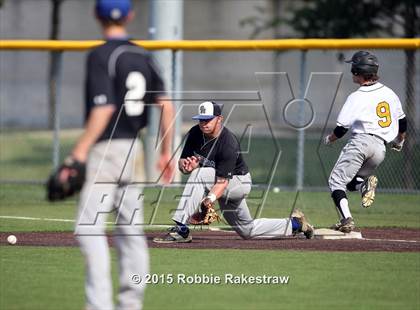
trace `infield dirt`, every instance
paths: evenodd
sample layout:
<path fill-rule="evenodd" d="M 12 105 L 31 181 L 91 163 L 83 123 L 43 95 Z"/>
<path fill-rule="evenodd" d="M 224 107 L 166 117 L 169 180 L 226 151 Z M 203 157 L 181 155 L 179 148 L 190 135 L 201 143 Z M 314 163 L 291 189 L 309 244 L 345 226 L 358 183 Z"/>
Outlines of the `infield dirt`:
<path fill-rule="evenodd" d="M 271 250 L 298 250 L 321 251 L 376 251 L 399 252 L 420 252 L 420 229 L 382 228 L 367 228 L 362 230 L 363 239 L 335 240 L 321 240 L 317 239 L 307 240 L 302 236 L 279 239 L 263 239 L 243 240 L 236 233 L 220 231 L 192 231 L 193 240 L 191 243 L 177 244 L 157 244 L 152 242 L 152 238 L 166 233 L 164 231 L 158 232 L 147 232 L 146 235 L 148 242 L 150 248 L 175 248 L 198 249 L 248 249 Z M 17 237 L 17 246 L 77 246 L 77 241 L 72 232 L 9 232 L 7 233 L 0 233 L 0 245 L 4 246 L 8 245 L 7 240 L 8 235 L 13 234 Z M 113 245 L 112 236 L 109 236 L 109 242 Z"/>

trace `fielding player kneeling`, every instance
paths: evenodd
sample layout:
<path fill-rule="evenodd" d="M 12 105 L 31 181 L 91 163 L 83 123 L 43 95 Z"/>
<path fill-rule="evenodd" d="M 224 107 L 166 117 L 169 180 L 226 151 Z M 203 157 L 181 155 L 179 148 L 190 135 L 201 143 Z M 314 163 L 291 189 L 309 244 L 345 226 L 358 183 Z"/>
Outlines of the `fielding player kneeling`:
<path fill-rule="evenodd" d="M 152 240 L 158 243 L 182 243 L 191 242 L 192 238 L 187 225 L 200 208 L 211 206 L 218 201 L 224 217 L 230 226 L 244 239 L 257 238 L 275 238 L 292 235 L 303 232 L 307 239 L 313 238 L 314 230 L 313 226 L 309 224 L 301 210 L 294 210 L 291 218 L 273 219 L 252 219 L 245 199 L 251 190 L 252 181 L 248 168 L 241 154 L 240 144 L 232 132 L 223 125 L 223 117 L 221 113 L 221 106 L 213 102 L 203 102 L 199 107 L 199 114 L 192 118 L 200 123 L 190 129 L 179 163 L 179 170 L 185 174 L 190 174 L 181 199 L 172 219 L 177 224 L 163 237 Z"/>

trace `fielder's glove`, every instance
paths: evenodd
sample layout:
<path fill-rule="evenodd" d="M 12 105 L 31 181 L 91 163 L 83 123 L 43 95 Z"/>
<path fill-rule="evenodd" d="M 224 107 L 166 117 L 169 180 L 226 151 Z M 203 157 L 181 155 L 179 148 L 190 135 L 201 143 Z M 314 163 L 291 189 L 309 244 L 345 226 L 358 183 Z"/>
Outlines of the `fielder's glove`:
<path fill-rule="evenodd" d="M 86 171 L 85 164 L 76 160 L 72 157 L 68 157 L 60 167 L 56 171 L 51 174 L 47 183 L 47 197 L 49 201 L 53 201 L 62 200 L 73 195 L 79 191 L 82 187 L 85 180 Z"/>
<path fill-rule="evenodd" d="M 213 222 L 217 220 L 219 222 L 221 218 L 220 217 L 217 213 L 215 209 L 215 203 L 211 198 L 207 197 L 205 197 L 201 202 L 199 210 L 191 216 L 189 220 L 189 224 L 194 225 L 209 225 L 213 223 Z"/>
<path fill-rule="evenodd" d="M 394 139 L 391 143 L 391 145 L 390 145 L 392 150 L 399 152 L 402 150 L 405 140 L 404 139 L 400 140 L 398 137 Z"/>

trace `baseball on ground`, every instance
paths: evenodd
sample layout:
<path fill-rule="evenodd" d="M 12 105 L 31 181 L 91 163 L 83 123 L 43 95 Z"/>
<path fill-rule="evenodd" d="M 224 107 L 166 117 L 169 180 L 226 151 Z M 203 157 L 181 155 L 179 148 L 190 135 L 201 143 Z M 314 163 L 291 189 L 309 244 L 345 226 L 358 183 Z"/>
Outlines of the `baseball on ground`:
<path fill-rule="evenodd" d="M 14 235 L 9 235 L 7 238 L 8 243 L 12 245 L 16 244 L 17 240 L 16 236 Z"/>

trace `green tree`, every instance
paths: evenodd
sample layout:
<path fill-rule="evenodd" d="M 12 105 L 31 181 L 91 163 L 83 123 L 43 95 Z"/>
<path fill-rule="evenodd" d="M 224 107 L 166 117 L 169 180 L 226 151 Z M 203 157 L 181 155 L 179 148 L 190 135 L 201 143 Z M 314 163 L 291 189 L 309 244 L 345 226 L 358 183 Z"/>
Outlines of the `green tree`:
<path fill-rule="evenodd" d="M 299 1 L 286 1 L 287 9 L 282 16 L 274 16 L 269 14 L 269 10 L 256 6 L 257 15 L 245 18 L 239 23 L 243 26 L 250 26 L 252 30 L 251 38 L 255 38 L 268 30 L 275 29 L 281 25 L 286 25 L 290 27 L 303 38 L 345 38 L 383 36 L 412 38 L 420 36 L 420 0 L 366 0 L 362 1 L 348 0 L 303 0 Z M 404 149 L 405 162 L 404 171 L 404 184 L 406 188 L 416 188 L 413 176 L 414 167 L 413 162 L 415 140 L 417 136 L 415 123 L 415 92 L 416 50 L 405 50 L 405 79 L 406 111 L 409 129 L 409 137 Z M 272 0 L 276 2 L 286 2 L 278 0 Z"/>

